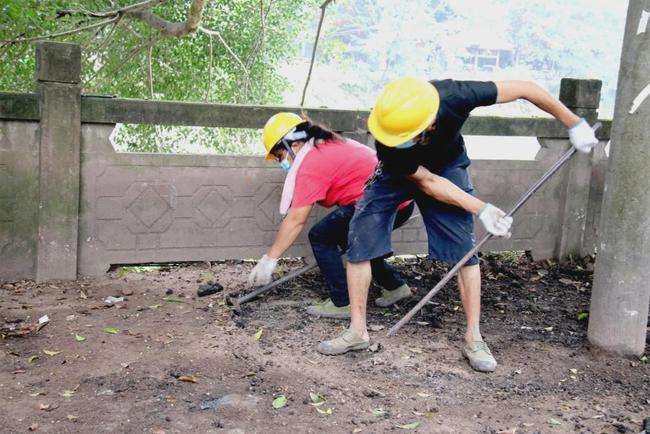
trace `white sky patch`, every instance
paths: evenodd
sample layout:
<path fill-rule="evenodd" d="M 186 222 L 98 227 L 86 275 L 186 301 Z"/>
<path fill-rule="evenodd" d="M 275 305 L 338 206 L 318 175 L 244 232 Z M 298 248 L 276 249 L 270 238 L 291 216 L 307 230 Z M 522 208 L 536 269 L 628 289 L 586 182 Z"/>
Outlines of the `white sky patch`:
<path fill-rule="evenodd" d="M 637 35 L 638 35 L 645 32 L 647 28 L 648 21 L 650 17 L 650 12 L 643 10 L 641 16 L 637 30 Z"/>
<path fill-rule="evenodd" d="M 650 94 L 650 84 L 648 84 L 636 97 L 633 102 L 632 106 L 629 112 L 629 114 L 633 114 Z"/>

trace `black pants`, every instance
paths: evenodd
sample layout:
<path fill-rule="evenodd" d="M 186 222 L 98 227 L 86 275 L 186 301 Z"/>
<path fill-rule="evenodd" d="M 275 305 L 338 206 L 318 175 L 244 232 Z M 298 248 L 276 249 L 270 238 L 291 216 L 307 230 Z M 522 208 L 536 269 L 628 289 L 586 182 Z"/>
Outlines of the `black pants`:
<path fill-rule="evenodd" d="M 347 205 L 336 209 L 322 219 L 312 227 L 309 233 L 309 239 L 314 255 L 322 274 L 330 289 L 330 297 L 336 306 L 347 306 L 349 302 L 346 274 L 341 257 L 341 252 L 347 251 L 349 224 L 355 210 L 354 205 Z M 388 290 L 394 290 L 405 283 L 394 270 L 381 258 L 370 260 L 373 277 L 378 284 Z M 415 203 L 411 203 L 397 212 L 394 229 L 401 227 L 412 215 Z"/>

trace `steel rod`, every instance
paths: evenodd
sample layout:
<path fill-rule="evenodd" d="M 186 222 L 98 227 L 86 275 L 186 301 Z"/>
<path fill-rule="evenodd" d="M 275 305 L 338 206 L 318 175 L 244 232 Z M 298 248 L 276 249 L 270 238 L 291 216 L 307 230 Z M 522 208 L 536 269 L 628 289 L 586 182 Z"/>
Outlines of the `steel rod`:
<path fill-rule="evenodd" d="M 317 263 L 313 263 L 299 269 L 293 272 L 287 274 L 281 278 L 262 287 L 258 288 L 251 292 L 237 299 L 237 303 L 240 304 L 245 303 L 274 288 L 279 285 L 295 278 L 317 267 Z"/>

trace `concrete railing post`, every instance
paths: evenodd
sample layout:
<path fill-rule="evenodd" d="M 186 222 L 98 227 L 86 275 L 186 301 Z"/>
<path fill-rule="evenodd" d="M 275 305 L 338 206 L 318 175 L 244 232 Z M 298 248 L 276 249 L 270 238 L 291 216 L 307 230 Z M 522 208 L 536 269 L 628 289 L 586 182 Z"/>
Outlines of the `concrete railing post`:
<path fill-rule="evenodd" d="M 567 164 L 568 168 L 566 178 L 562 190 L 564 201 L 564 207 L 561 217 L 561 225 L 557 248 L 555 256 L 560 259 L 565 258 L 570 255 L 584 255 L 583 244 L 589 199 L 592 164 L 592 155 L 577 154 Z M 601 80 L 582 80 L 565 78 L 561 80 L 560 94 L 559 99 L 570 109 L 579 116 L 584 118 L 592 125 L 597 119 L 602 84 Z"/>
<path fill-rule="evenodd" d="M 591 343 L 603 349 L 627 355 L 641 355 L 645 352 L 650 295 L 650 179 L 647 174 L 650 163 L 650 148 L 648 142 L 650 135 L 650 100 L 647 96 L 650 86 L 650 30 L 647 26 L 646 10 L 650 7 L 650 0 L 631 0 L 629 3 L 618 82 L 611 138 L 611 147 L 599 229 L 598 257 L 596 261 L 588 330 L 588 338 Z"/>
<path fill-rule="evenodd" d="M 43 281 L 54 279 L 77 279 L 77 250 L 80 173 L 80 131 L 81 127 L 80 114 L 81 99 L 80 92 L 80 64 L 81 54 L 79 45 L 47 42 L 41 42 L 36 45 L 36 74 L 40 119 L 39 152 L 40 156 L 39 175 L 39 198 L 37 251 L 36 258 L 36 281 Z"/>

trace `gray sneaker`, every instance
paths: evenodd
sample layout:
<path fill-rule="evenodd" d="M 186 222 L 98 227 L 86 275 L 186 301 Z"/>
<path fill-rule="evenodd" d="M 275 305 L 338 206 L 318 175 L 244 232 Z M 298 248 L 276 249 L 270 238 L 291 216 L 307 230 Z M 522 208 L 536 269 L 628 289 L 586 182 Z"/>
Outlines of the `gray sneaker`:
<path fill-rule="evenodd" d="M 356 334 L 350 327 L 337 337 L 331 340 L 322 342 L 318 345 L 317 350 L 319 353 L 327 355 L 338 355 L 343 354 L 349 351 L 365 349 L 369 347 L 369 340 L 365 340 Z"/>
<path fill-rule="evenodd" d="M 329 298 L 323 302 L 314 305 L 308 306 L 306 310 L 309 314 L 317 316 L 326 318 L 341 319 L 349 319 L 351 315 L 350 305 L 339 307 L 337 307 Z"/>
<path fill-rule="evenodd" d="M 497 363 L 495 359 L 492 355 L 486 343 L 482 341 L 474 341 L 465 344 L 462 350 L 462 353 L 469 361 L 470 366 L 475 370 L 482 372 L 492 372 L 497 368 Z"/>
<path fill-rule="evenodd" d="M 389 290 L 383 289 L 381 291 L 382 296 L 375 300 L 375 304 L 380 307 L 387 307 L 395 303 L 411 296 L 412 292 L 407 284 L 404 284 L 393 290 Z"/>

